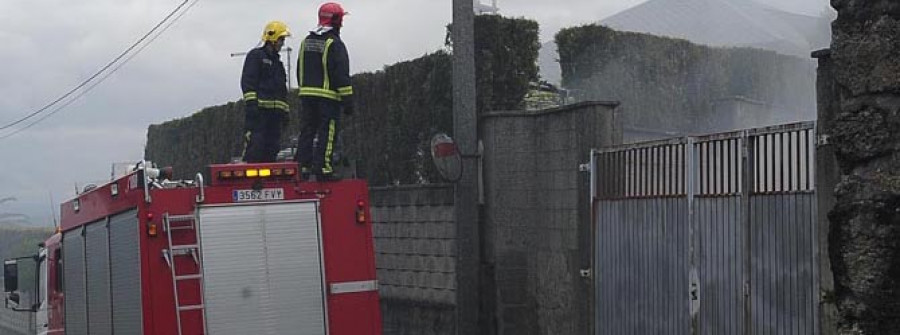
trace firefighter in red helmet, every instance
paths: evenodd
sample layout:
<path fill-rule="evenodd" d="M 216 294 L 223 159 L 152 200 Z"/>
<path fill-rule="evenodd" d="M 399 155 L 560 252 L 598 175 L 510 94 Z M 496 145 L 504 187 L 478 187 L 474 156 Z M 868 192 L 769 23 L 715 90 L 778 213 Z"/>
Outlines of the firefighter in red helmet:
<path fill-rule="evenodd" d="M 330 2 L 321 5 L 318 12 L 319 24 L 301 43 L 297 69 L 297 76 L 300 88 L 299 93 L 301 100 L 301 130 L 298 140 L 297 160 L 304 171 L 308 171 L 317 176 L 317 180 L 332 180 L 340 178 L 335 174 L 333 163 L 341 113 L 352 116 L 354 110 L 353 97 L 347 49 L 340 36 L 344 16 L 348 14 L 339 3 Z"/>

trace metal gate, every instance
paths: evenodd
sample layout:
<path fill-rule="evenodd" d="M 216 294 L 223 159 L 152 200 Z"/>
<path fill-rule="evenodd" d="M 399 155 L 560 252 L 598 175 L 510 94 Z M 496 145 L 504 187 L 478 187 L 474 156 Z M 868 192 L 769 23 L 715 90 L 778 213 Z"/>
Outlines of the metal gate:
<path fill-rule="evenodd" d="M 199 219 L 204 277 L 205 308 L 208 333 L 216 335 L 231 334 L 250 334 L 266 335 L 289 334 L 327 335 L 327 308 L 325 298 L 324 265 L 321 240 L 321 225 L 318 202 L 304 201 L 285 202 L 212 205 L 199 207 Z"/>
<path fill-rule="evenodd" d="M 818 334 L 818 296 L 816 202 L 814 191 L 815 151 L 814 123 L 810 122 L 697 137 L 689 137 L 595 150 L 592 154 L 592 189 L 594 228 L 595 310 L 596 334 Z"/>

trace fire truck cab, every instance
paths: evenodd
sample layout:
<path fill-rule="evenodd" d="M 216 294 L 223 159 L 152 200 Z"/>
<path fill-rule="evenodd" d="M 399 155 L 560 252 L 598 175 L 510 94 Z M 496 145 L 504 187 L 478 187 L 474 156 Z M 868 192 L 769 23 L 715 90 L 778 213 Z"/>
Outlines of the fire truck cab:
<path fill-rule="evenodd" d="M 40 269 L 38 301 L 26 309 L 36 312 L 37 331 L 42 334 L 137 334 L 144 335 L 223 334 L 321 334 L 335 335 L 382 334 L 367 186 L 363 180 L 349 180 L 324 183 L 302 182 L 296 163 L 210 165 L 207 185 L 199 172 L 194 181 L 169 181 L 170 171 L 141 166 L 125 176 L 84 193 L 61 205 L 61 224 L 58 233 L 48 239 L 35 259 Z M 5 262 L 4 272 L 18 272 L 16 260 Z M 8 297 L 16 297 L 16 287 L 5 287 Z"/>

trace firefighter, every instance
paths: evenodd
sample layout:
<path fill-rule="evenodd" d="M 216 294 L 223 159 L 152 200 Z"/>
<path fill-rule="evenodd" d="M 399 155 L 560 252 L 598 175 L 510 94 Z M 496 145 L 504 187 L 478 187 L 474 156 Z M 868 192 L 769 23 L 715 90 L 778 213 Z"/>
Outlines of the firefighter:
<path fill-rule="evenodd" d="M 241 85 L 245 107 L 244 143 L 243 161 L 251 163 L 264 162 L 274 162 L 280 149 L 281 130 L 288 120 L 289 106 L 286 101 L 287 93 L 287 78 L 283 63 L 280 59 L 280 52 L 286 38 L 291 36 L 287 25 L 278 21 L 272 21 L 266 25 L 262 35 L 262 46 L 252 49 L 246 56 L 242 72 Z"/>
<path fill-rule="evenodd" d="M 340 37 L 340 33 L 344 16 L 348 14 L 339 3 L 330 2 L 321 5 L 318 12 L 319 24 L 300 44 L 300 54 L 298 58 L 297 75 L 300 88 L 299 93 L 302 105 L 300 118 L 301 130 L 298 140 L 297 158 L 302 170 L 310 172 L 316 176 L 318 180 L 338 180 L 333 164 L 341 114 L 352 115 L 354 110 L 353 99 L 353 89 L 351 83 L 348 52 Z"/>

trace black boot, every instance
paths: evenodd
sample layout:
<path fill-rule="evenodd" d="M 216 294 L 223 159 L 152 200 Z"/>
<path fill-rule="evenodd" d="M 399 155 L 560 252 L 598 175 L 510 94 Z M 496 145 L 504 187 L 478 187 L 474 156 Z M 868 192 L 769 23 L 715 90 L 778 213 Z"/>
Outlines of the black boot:
<path fill-rule="evenodd" d="M 312 172 L 310 168 L 304 166 L 300 168 L 300 177 L 301 181 L 309 181 L 312 175 Z"/>

